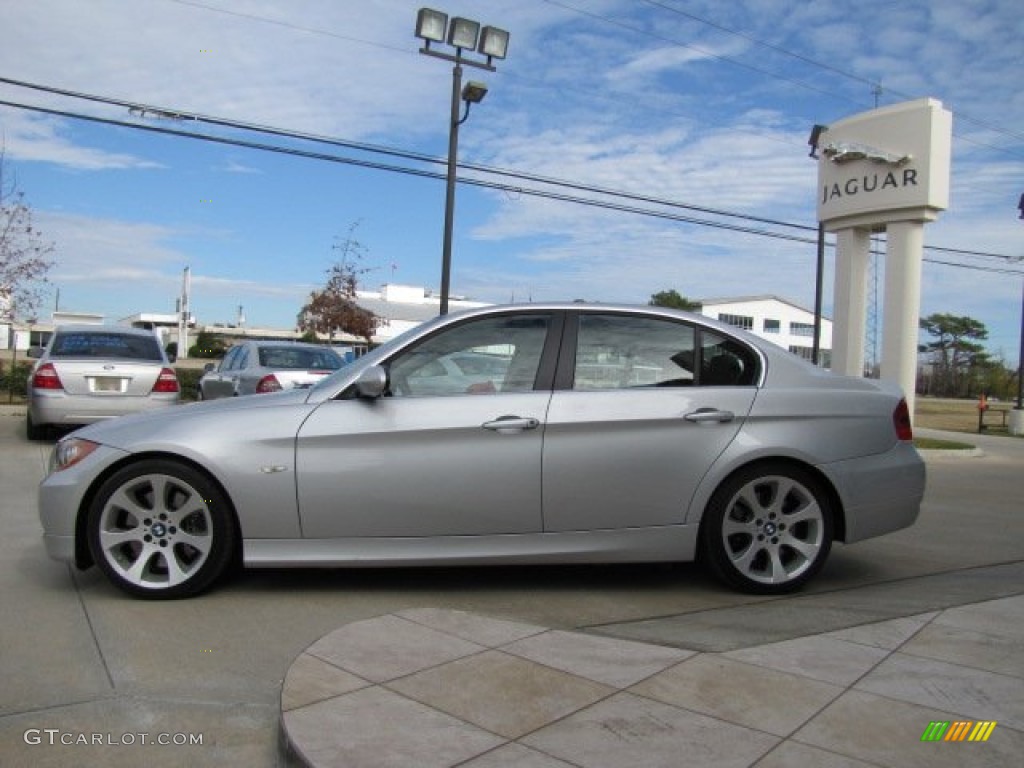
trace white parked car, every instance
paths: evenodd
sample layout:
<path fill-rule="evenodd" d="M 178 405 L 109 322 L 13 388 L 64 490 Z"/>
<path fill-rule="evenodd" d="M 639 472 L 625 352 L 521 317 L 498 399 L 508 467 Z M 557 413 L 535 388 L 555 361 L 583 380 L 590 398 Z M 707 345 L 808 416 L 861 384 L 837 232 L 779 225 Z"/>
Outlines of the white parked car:
<path fill-rule="evenodd" d="M 29 439 L 43 439 L 52 427 L 78 426 L 131 413 L 165 408 L 179 403 L 180 392 L 177 377 L 154 332 L 127 327 L 94 325 L 63 325 L 57 327 L 46 347 L 29 349 L 29 356 L 37 360 L 30 373 L 27 385 L 28 404 L 26 430 Z"/>

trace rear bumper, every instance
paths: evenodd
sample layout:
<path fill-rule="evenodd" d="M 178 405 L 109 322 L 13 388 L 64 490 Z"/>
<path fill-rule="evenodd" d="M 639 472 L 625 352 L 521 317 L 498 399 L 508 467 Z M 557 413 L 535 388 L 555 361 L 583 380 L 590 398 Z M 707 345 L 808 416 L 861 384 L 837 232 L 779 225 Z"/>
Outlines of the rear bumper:
<path fill-rule="evenodd" d="M 910 442 L 901 442 L 888 452 L 835 463 L 819 467 L 832 479 L 844 505 L 846 527 L 844 542 L 850 543 L 875 537 L 908 527 L 914 523 L 918 516 L 926 485 L 926 473 L 924 461 Z"/>
<path fill-rule="evenodd" d="M 179 403 L 179 394 L 153 394 L 141 397 L 122 396 L 118 397 L 89 395 L 70 395 L 65 392 L 58 392 L 43 390 L 32 390 L 29 406 L 29 415 L 35 425 L 84 425 L 120 416 L 173 406 Z"/>

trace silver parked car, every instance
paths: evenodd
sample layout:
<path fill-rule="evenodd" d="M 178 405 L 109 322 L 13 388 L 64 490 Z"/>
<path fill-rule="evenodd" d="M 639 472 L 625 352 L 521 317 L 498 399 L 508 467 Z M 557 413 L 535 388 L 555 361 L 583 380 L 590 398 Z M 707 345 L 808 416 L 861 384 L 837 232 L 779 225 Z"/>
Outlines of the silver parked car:
<path fill-rule="evenodd" d="M 720 578 L 737 589 L 776 594 L 800 587 L 822 567 L 833 541 L 855 542 L 909 526 L 917 517 L 925 483 L 924 465 L 913 445 L 907 404 L 898 390 L 882 382 L 834 376 L 763 340 L 699 316 L 664 309 L 565 304 L 483 308 L 437 318 L 379 348 L 308 390 L 218 401 L 88 427 L 58 442 L 38 499 L 48 554 L 84 568 L 96 563 L 113 583 L 133 595 L 158 598 L 191 595 L 211 586 L 237 557 L 250 567 L 688 561 L 700 555 Z M 459 370 L 446 390 L 433 375 L 429 393 L 416 392 L 422 371 L 462 353 L 500 360 L 504 378 L 495 382 L 494 364 Z"/>
<path fill-rule="evenodd" d="M 254 340 L 240 343 L 231 347 L 218 365 L 208 364 L 198 383 L 198 399 L 205 400 L 242 395 L 269 393 L 292 388 L 307 388 L 342 367 L 346 361 L 335 351 L 327 346 L 285 341 L 262 341 Z"/>
<path fill-rule="evenodd" d="M 46 347 L 29 349 L 29 357 L 38 358 L 29 375 L 27 386 L 28 403 L 26 429 L 29 439 L 42 439 L 52 426 L 77 426 L 136 412 L 165 408 L 178 403 L 180 395 L 177 377 L 154 332 L 149 330 L 101 325 L 63 325 L 57 327 Z"/>

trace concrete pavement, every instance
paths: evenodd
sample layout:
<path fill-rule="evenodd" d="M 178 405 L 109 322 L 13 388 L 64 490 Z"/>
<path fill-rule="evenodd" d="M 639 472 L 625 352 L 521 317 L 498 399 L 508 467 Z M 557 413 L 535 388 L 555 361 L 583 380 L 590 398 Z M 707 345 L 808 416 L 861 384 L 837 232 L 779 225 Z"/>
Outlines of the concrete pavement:
<path fill-rule="evenodd" d="M 921 519 L 913 528 L 875 541 L 835 549 L 827 566 L 807 591 L 784 598 L 754 598 L 725 591 L 692 565 L 542 568 L 251 571 L 199 599 L 155 604 L 124 598 L 94 571 L 76 573 L 45 558 L 33 498 L 50 446 L 25 442 L 22 411 L 0 408 L 0 680 L 0 766 L 273 766 L 291 763 L 361 765 L 582 766 L 683 764 L 789 766 L 798 760 L 824 765 L 1001 765 L 1022 746 L 1020 677 L 1024 526 L 1020 513 L 1024 441 L 973 435 L 985 454 L 974 458 L 929 456 L 929 489 Z M 921 743 L 930 721 L 997 721 L 986 743 Z M 278 751 L 282 731 L 296 748 L 288 759 Z M 343 743 L 340 753 L 316 740 L 326 734 Z"/>

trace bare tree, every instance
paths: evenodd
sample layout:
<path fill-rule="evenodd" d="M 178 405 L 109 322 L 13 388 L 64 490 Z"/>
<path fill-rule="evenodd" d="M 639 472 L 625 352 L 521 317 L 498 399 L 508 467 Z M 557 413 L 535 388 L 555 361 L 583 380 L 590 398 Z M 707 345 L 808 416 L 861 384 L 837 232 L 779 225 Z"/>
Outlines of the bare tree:
<path fill-rule="evenodd" d="M 300 310 L 297 319 L 300 330 L 326 334 L 332 341 L 335 334 L 340 332 L 364 338 L 369 344 L 376 329 L 376 316 L 356 303 L 356 292 L 359 276 L 369 270 L 359 266 L 366 249 L 353 235 L 359 221 L 352 223 L 346 239 L 333 247 L 343 255 L 327 272 L 329 278 L 323 290 L 311 291 L 309 301 Z"/>
<path fill-rule="evenodd" d="M 48 282 L 47 274 L 53 263 L 50 257 L 54 250 L 54 243 L 44 241 L 41 232 L 32 224 L 32 212 L 12 176 L 9 180 L 4 172 L 5 160 L 3 150 L 0 148 L 0 316 L 8 315 L 13 319 L 16 313 L 24 317 L 34 318 L 43 297 L 44 287 Z"/>

